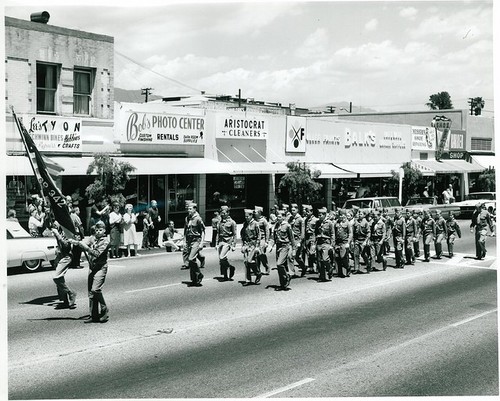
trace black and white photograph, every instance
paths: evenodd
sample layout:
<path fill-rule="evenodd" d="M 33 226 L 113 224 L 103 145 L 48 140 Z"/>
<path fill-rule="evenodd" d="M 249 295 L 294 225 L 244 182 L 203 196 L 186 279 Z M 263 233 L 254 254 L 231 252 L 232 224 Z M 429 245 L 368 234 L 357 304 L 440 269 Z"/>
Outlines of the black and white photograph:
<path fill-rule="evenodd" d="M 498 5 L 491 0 L 385 1 L 196 0 L 48 1 L 3 0 L 3 107 L 0 176 L 6 237 L 2 241 L 4 271 L 0 283 L 0 400 L 137 399 L 409 399 L 424 397 L 497 399 L 499 395 L 498 289 L 497 281 L 495 96 L 498 85 Z"/>

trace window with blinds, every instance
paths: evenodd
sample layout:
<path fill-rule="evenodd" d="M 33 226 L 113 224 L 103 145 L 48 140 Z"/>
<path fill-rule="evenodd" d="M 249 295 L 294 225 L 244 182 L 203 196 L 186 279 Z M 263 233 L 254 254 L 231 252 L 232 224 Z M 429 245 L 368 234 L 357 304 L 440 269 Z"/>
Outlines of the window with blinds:
<path fill-rule="evenodd" d="M 37 108 L 37 113 L 44 114 L 55 114 L 56 110 L 56 97 L 58 81 L 58 66 L 54 64 L 36 63 L 36 74 L 37 96 L 36 100 Z"/>
<path fill-rule="evenodd" d="M 90 115 L 91 104 L 92 86 L 92 70 L 80 69 L 75 68 L 74 71 L 73 104 L 73 113 L 79 115 Z"/>
<path fill-rule="evenodd" d="M 492 141 L 491 139 L 483 138 L 471 138 L 471 150 L 474 151 L 491 151 L 492 149 Z"/>

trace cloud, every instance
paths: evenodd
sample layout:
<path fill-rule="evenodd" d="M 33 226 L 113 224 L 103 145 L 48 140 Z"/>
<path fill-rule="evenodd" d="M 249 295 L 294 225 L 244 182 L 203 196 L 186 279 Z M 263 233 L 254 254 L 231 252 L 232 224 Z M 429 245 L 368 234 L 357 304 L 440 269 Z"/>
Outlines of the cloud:
<path fill-rule="evenodd" d="M 374 18 L 373 18 L 365 24 L 365 30 L 370 31 L 374 31 L 377 29 L 378 25 L 378 20 Z"/>
<path fill-rule="evenodd" d="M 493 18 L 491 9 L 482 9 L 478 7 L 449 14 L 433 15 L 423 20 L 416 28 L 409 30 L 410 36 L 414 39 L 427 38 L 433 36 L 449 36 L 454 38 L 463 39 L 467 38 L 470 40 L 475 39 L 479 39 L 492 36 L 492 23 Z"/>
<path fill-rule="evenodd" d="M 297 47 L 294 53 L 298 57 L 308 59 L 312 57 L 316 58 L 322 58 L 327 51 L 329 41 L 329 37 L 326 28 L 318 28 L 311 34 L 306 38 L 301 46 Z"/>
<path fill-rule="evenodd" d="M 412 7 L 406 7 L 402 9 L 401 8 L 399 15 L 404 18 L 411 19 L 409 20 L 414 20 L 416 17 L 418 13 L 418 11 L 416 8 Z"/>

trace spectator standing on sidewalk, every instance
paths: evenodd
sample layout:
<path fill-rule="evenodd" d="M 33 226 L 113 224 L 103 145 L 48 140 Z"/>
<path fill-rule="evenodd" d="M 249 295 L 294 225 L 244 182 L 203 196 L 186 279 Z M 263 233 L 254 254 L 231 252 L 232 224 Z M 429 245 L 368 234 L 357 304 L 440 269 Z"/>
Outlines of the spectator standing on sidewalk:
<path fill-rule="evenodd" d="M 148 213 L 150 217 L 151 223 L 148 231 L 150 247 L 153 248 L 160 248 L 158 243 L 159 239 L 159 225 L 161 221 L 161 218 L 159 214 L 159 210 L 157 206 L 157 201 L 152 199 L 150 208 L 148 209 Z"/>
<path fill-rule="evenodd" d="M 137 215 L 134 211 L 132 204 L 125 204 L 125 211 L 123 215 L 123 221 L 122 225 L 123 229 L 123 240 L 124 244 L 127 248 L 127 253 L 128 257 L 132 257 L 131 250 L 132 245 L 134 249 L 134 256 L 138 256 L 137 250 L 138 248 L 138 242 L 136 229 Z"/>

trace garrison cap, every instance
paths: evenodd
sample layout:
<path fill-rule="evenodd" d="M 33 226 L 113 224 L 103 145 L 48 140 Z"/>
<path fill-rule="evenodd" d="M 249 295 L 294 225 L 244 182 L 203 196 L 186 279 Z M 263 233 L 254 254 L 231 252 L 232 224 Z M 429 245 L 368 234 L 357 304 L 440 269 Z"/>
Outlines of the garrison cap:
<path fill-rule="evenodd" d="M 221 212 L 222 211 L 228 212 L 229 210 L 229 206 L 225 205 L 222 205 L 220 208 Z"/>
<path fill-rule="evenodd" d="M 97 221 L 95 224 L 95 228 L 104 228 L 106 227 L 105 223 L 101 220 Z"/>
<path fill-rule="evenodd" d="M 314 208 L 310 205 L 307 204 L 303 205 L 302 206 L 303 210 L 311 210 Z"/>
<path fill-rule="evenodd" d="M 244 213 L 247 214 L 253 214 L 254 212 L 254 210 L 250 209 L 244 209 Z"/>
<path fill-rule="evenodd" d="M 321 213 L 325 213 L 326 215 L 327 211 L 327 208 L 325 207 L 323 207 L 317 210 L 319 211 L 317 212 Z"/>
<path fill-rule="evenodd" d="M 263 207 L 259 206 L 255 206 L 254 209 L 256 212 L 263 212 Z"/>
<path fill-rule="evenodd" d="M 190 206 L 197 208 L 198 207 L 197 203 L 196 203 L 193 201 L 192 201 L 187 205 Z"/>
<path fill-rule="evenodd" d="M 287 208 L 288 210 L 289 206 L 290 205 L 283 203 L 282 205 L 283 210 L 285 208 Z"/>

